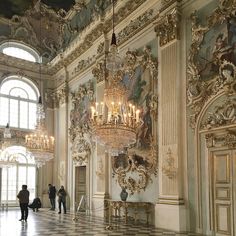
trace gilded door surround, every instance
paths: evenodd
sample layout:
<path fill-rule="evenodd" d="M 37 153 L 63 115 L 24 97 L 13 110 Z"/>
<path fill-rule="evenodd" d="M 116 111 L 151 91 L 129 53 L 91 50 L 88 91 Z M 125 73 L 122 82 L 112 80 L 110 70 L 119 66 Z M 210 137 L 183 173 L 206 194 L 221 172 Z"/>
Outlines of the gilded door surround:
<path fill-rule="evenodd" d="M 223 105 L 227 98 L 233 100 L 233 96 L 227 97 L 224 91 L 220 91 L 216 96 L 212 96 L 205 105 L 202 109 L 196 121 L 196 127 L 194 130 L 194 146 L 196 147 L 194 151 L 194 159 L 196 186 L 196 221 L 197 219 L 196 226 L 198 232 L 202 232 L 205 224 L 203 212 L 203 206 L 202 204 L 204 200 L 203 197 L 204 192 L 201 187 L 204 181 L 203 176 L 205 170 L 201 168 L 202 164 L 202 161 L 207 161 L 208 156 L 210 151 L 217 149 L 222 150 L 231 149 L 236 147 L 236 124 L 233 122 L 224 125 L 220 125 L 209 127 L 204 126 L 209 116 L 207 116 L 208 112 L 210 114 L 209 110 L 212 111 L 212 107 L 214 108 L 221 98 Z M 212 221 L 212 217 L 209 212 L 209 214 L 207 217 L 209 227 L 208 231 L 211 232 L 213 225 Z M 209 175 L 209 165 L 207 174 L 208 176 L 207 184 L 210 184 Z M 209 193 L 209 200 L 210 198 L 210 193 L 209 188 L 204 189 Z M 204 145 L 201 144 L 204 138 Z M 210 199 L 209 201 L 209 207 L 211 204 Z M 204 155 L 202 159 L 201 155 Z M 211 209 L 208 210 L 211 212 Z"/>

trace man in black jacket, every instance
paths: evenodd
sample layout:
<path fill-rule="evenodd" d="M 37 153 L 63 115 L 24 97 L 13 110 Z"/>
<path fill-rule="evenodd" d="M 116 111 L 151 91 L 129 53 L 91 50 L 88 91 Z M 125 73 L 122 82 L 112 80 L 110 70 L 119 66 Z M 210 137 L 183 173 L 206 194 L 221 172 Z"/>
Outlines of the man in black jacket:
<path fill-rule="evenodd" d="M 21 219 L 18 221 L 23 221 L 27 222 L 28 214 L 28 210 L 29 196 L 30 194 L 28 190 L 27 189 L 27 185 L 22 185 L 22 190 L 18 193 L 17 197 L 19 200 L 21 212 Z"/>
<path fill-rule="evenodd" d="M 50 184 L 47 186 L 49 187 L 48 192 L 51 205 L 50 211 L 51 210 L 55 210 L 55 202 L 56 194 L 56 190 L 55 186 L 54 186 Z"/>

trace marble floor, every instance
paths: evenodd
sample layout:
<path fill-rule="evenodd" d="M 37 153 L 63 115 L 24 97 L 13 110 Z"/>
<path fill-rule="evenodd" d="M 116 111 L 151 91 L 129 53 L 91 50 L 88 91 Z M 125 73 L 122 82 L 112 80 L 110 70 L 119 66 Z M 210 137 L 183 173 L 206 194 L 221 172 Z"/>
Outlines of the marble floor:
<path fill-rule="evenodd" d="M 0 210 L 0 236 L 48 236 L 46 235 L 54 236 L 70 236 L 79 235 L 83 236 L 88 235 L 97 235 L 95 236 L 112 235 L 117 236 L 121 235 L 152 236 L 163 235 L 168 236 L 168 235 L 172 236 L 185 235 L 192 236 L 197 235 L 192 233 L 181 234 L 163 230 L 144 224 L 125 224 L 121 222 L 114 221 L 109 224 L 108 222 L 104 221 L 104 219 L 99 217 L 89 216 L 84 213 L 79 213 L 77 221 L 73 221 L 74 215 L 69 213 L 65 214 L 58 214 L 57 211 L 51 211 L 48 209 L 40 209 L 39 212 L 34 212 L 31 210 L 29 210 L 29 214 L 28 221 L 24 222 L 18 221 L 20 218 L 20 209 L 16 208 L 17 209 Z"/>

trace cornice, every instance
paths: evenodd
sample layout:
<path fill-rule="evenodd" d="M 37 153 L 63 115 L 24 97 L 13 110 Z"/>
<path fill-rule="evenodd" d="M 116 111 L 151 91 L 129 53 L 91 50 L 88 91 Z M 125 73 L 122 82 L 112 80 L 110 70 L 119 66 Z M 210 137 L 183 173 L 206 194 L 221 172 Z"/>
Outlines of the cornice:
<path fill-rule="evenodd" d="M 69 52 L 67 56 L 65 56 L 65 54 L 59 56 L 59 58 L 54 58 L 58 60 L 54 65 L 52 61 L 49 72 L 50 74 L 54 74 L 58 71 L 65 66 L 67 66 L 71 63 L 77 58 L 88 50 L 93 44 L 97 39 L 105 33 L 108 33 L 112 28 L 112 14 L 111 13 L 109 19 L 105 20 L 101 18 L 100 18 L 98 23 L 93 27 L 90 31 L 84 38 L 82 42 L 78 44 L 78 45 L 70 54 Z M 115 14 L 115 20 L 116 22 L 120 22 L 126 18 L 130 13 L 134 11 L 147 0 L 140 0 L 132 1 L 134 0 L 130 0 L 125 3 L 121 5 L 117 12 Z M 86 28 L 85 31 L 87 30 Z"/>

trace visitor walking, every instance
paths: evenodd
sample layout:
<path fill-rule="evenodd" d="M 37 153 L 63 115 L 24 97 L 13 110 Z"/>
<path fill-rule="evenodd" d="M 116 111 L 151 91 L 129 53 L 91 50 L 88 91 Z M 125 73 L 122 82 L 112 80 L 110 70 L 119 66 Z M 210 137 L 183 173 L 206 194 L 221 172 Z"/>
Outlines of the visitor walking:
<path fill-rule="evenodd" d="M 29 196 L 30 194 L 28 190 L 27 189 L 27 185 L 22 185 L 22 190 L 18 193 L 17 197 L 19 200 L 21 212 L 21 219 L 20 217 L 19 221 L 23 221 L 27 222 L 28 214 L 28 210 Z"/>

